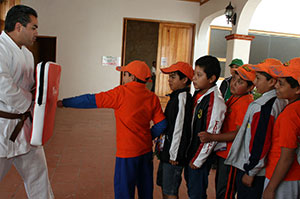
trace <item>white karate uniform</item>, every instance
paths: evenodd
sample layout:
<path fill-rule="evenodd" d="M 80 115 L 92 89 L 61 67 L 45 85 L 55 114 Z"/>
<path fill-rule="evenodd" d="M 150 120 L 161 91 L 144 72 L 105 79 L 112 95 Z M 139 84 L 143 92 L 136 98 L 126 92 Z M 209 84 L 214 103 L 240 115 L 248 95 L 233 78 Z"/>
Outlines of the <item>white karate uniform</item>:
<path fill-rule="evenodd" d="M 46 161 L 43 147 L 34 147 L 30 145 L 31 122 L 29 118 L 24 122 L 25 123 L 14 143 L 9 139 L 13 131 L 19 120 L 17 119 L 10 119 L 0 118 L 0 182 L 13 164 L 23 178 L 27 194 L 29 199 L 45 199 L 54 198 L 49 181 Z M 30 91 L 34 84 L 34 61 L 32 53 L 24 46 L 20 49 L 14 41 L 3 31 L 0 36 L 0 110 L 5 112 L 21 114 L 27 111 L 30 107 L 32 103 L 32 95 Z"/>

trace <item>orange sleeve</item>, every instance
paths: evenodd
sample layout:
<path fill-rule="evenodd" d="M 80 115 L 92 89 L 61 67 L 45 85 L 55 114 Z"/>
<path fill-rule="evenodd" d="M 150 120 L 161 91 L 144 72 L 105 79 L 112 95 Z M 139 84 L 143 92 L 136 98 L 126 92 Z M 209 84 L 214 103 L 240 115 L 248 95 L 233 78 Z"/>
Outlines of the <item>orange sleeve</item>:
<path fill-rule="evenodd" d="M 243 97 L 240 103 L 237 111 L 236 112 L 235 122 L 235 126 L 241 126 L 243 122 L 245 114 L 246 114 L 249 104 L 253 101 L 253 97 L 247 95 Z"/>
<path fill-rule="evenodd" d="M 154 123 L 155 124 L 156 124 L 160 122 L 165 119 L 165 116 L 162 110 L 161 105 L 157 96 L 155 96 L 154 99 L 154 104 L 155 108 L 154 110 L 153 119 L 152 119 Z"/>
<path fill-rule="evenodd" d="M 101 92 L 97 94 L 95 94 L 96 104 L 98 108 L 111 108 L 115 109 L 119 108 L 119 107 L 122 102 L 122 96 L 123 90 L 121 86 L 117 86 L 119 87 L 115 87 L 115 88 L 105 92 Z"/>
<path fill-rule="evenodd" d="M 297 142 L 298 144 L 298 138 L 300 130 L 300 119 L 295 110 L 291 110 L 293 111 L 289 111 L 283 112 L 286 114 L 282 117 L 281 118 L 281 123 L 279 131 L 280 133 L 279 139 L 279 143 L 280 147 L 291 148 L 296 148 L 298 147 Z"/>

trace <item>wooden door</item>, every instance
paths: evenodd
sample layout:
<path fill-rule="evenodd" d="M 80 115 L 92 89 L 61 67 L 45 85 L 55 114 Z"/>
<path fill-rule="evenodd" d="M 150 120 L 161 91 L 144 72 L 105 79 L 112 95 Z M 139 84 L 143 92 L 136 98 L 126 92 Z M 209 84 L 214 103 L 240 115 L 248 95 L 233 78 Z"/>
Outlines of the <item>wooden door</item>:
<path fill-rule="evenodd" d="M 0 31 L 4 30 L 5 20 L 6 15 L 9 9 L 14 6 L 20 4 L 20 0 L 7 0 L 5 1 L 1 1 L 0 6 Z"/>
<path fill-rule="evenodd" d="M 157 56 L 156 79 L 156 85 L 155 92 L 159 97 L 163 106 L 167 103 L 168 99 L 169 98 L 165 96 L 171 92 L 168 83 L 168 75 L 163 74 L 159 68 L 165 68 L 178 61 L 183 61 L 192 64 L 193 58 L 194 34 L 195 24 L 170 23 L 160 23 L 159 34 L 158 52 Z"/>

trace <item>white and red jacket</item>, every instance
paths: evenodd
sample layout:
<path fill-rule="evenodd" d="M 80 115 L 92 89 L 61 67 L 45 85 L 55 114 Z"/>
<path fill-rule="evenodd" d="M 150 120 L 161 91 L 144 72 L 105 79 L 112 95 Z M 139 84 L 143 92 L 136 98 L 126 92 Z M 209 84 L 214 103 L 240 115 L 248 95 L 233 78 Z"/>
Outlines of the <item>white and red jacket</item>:
<path fill-rule="evenodd" d="M 264 170 L 267 155 L 271 145 L 271 137 L 272 131 L 276 118 L 286 105 L 288 101 L 279 99 L 276 96 L 276 90 L 272 90 L 265 93 L 259 98 L 250 104 L 238 133 L 235 138 L 230 151 L 226 160 L 225 164 L 231 165 L 246 172 L 250 176 L 254 176 L 256 175 L 261 176 L 265 176 L 265 168 Z"/>
<path fill-rule="evenodd" d="M 217 86 L 216 85 L 211 88 L 197 100 L 197 104 L 193 110 L 192 129 L 192 136 L 190 146 L 188 152 L 189 159 L 192 164 L 200 168 L 204 164 L 208 157 L 213 151 L 215 146 L 216 146 L 217 142 L 202 143 L 198 135 L 201 131 L 205 131 L 209 133 L 215 134 L 219 134 L 225 115 L 226 110 L 226 106 L 223 98 Z"/>

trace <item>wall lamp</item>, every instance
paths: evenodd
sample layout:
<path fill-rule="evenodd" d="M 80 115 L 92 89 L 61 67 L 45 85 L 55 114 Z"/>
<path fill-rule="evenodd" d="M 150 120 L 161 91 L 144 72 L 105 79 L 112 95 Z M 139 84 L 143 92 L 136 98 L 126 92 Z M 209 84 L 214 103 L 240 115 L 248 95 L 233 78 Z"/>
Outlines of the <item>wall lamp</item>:
<path fill-rule="evenodd" d="M 236 13 L 234 12 L 234 8 L 232 7 L 231 2 L 230 2 L 228 6 L 227 6 L 225 11 L 225 15 L 227 19 L 227 20 L 228 25 L 230 21 L 234 26 L 236 23 Z"/>

